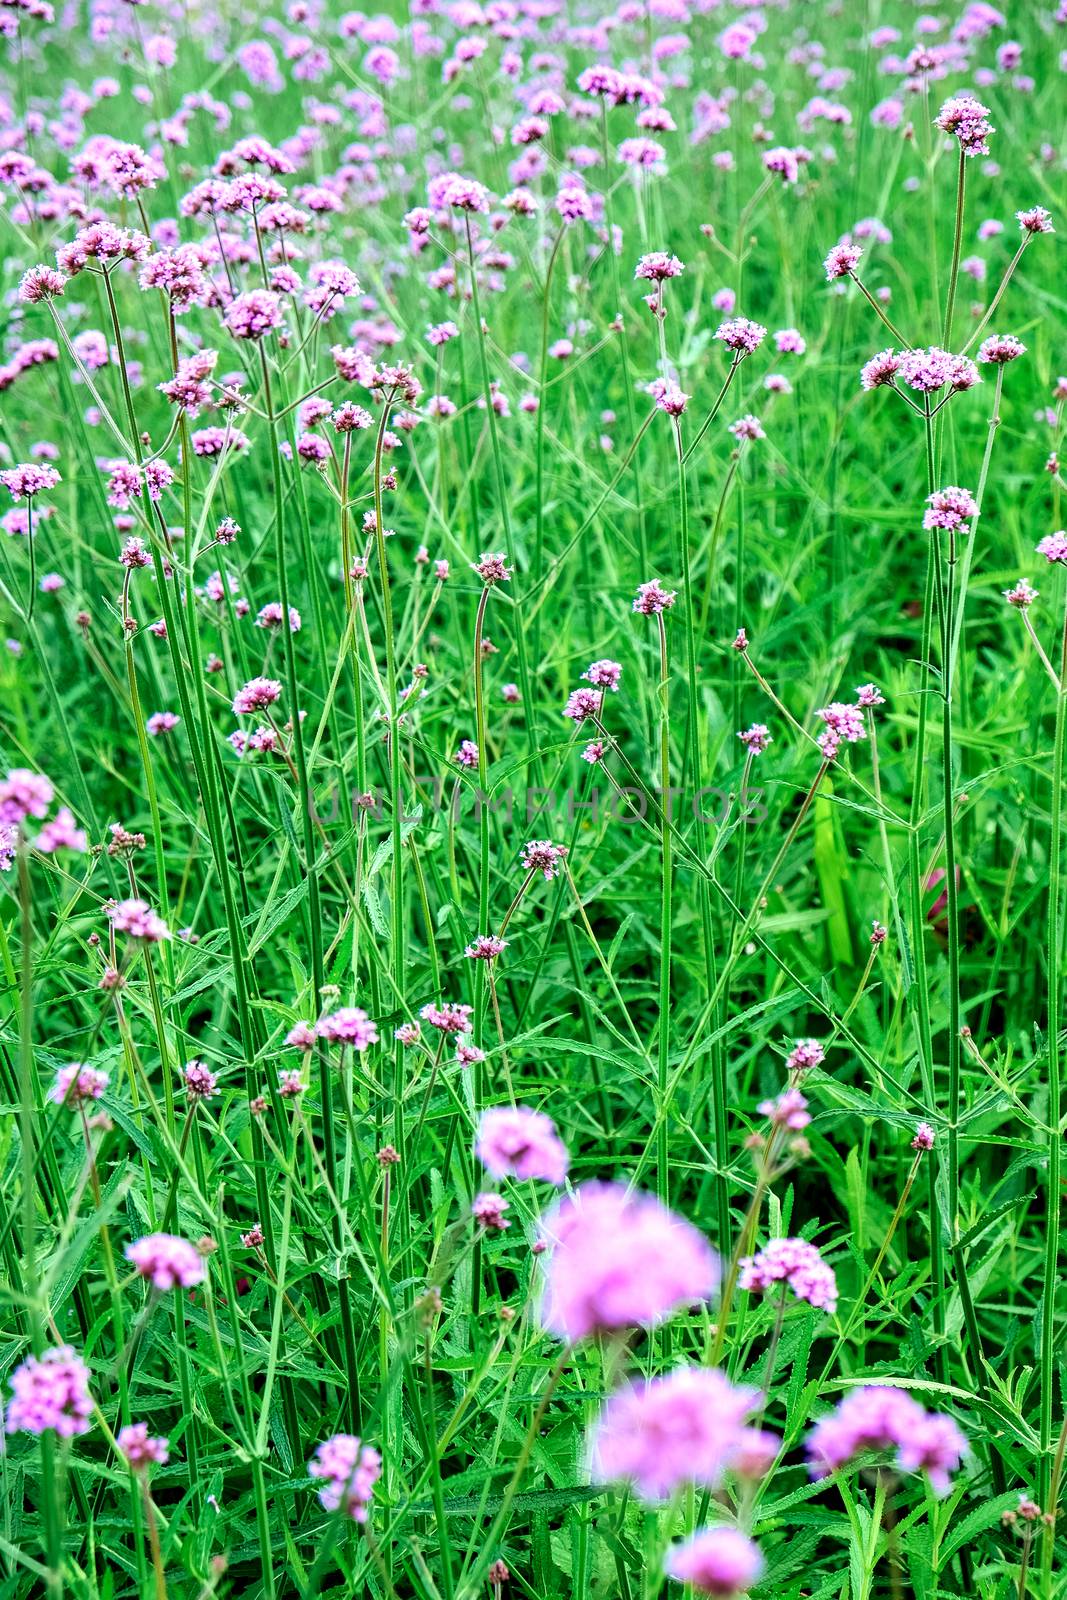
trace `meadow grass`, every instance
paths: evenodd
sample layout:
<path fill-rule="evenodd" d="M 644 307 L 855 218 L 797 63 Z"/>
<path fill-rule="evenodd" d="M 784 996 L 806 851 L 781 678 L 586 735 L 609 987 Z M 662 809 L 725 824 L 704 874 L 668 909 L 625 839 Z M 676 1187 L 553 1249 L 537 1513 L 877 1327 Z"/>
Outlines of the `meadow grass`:
<path fill-rule="evenodd" d="M 1058 457 L 1063 410 L 1064 7 L 967 5 L 930 19 L 913 4 L 422 4 L 368 17 L 325 0 L 209 5 L 35 2 L 0 9 L 2 634 L 0 679 L 0 1335 L 0 1600 L 361 1596 L 446 1600 L 751 1593 L 755 1600 L 1052 1600 L 1067 1593 L 1058 1526 L 1066 1445 L 1061 1268 L 1067 562 Z"/>

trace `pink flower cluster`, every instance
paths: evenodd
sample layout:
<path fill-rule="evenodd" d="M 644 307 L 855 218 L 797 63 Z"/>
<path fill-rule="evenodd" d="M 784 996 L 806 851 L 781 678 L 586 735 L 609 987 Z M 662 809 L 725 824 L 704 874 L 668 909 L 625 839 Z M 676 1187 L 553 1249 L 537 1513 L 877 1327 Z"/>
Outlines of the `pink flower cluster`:
<path fill-rule="evenodd" d="M 482 1112 L 474 1151 L 492 1177 L 498 1180 L 510 1175 L 523 1180 L 540 1180 L 558 1185 L 563 1184 L 569 1165 L 568 1151 L 559 1138 L 553 1120 L 545 1114 L 523 1106 L 489 1108 Z"/>
<path fill-rule="evenodd" d="M 681 1307 L 709 1299 L 719 1283 L 719 1259 L 698 1230 L 663 1206 L 657 1198 L 616 1183 L 590 1182 L 561 1200 L 544 1219 L 543 1232 L 551 1247 L 541 1316 L 546 1329 L 571 1342 L 616 1329 L 653 1326 Z"/>
<path fill-rule="evenodd" d="M 127 1246 L 125 1254 L 140 1275 L 159 1291 L 192 1287 L 203 1281 L 205 1274 L 203 1259 L 192 1244 L 179 1236 L 160 1232 L 144 1236 Z"/>
<path fill-rule="evenodd" d="M 751 1291 L 766 1291 L 781 1283 L 786 1283 L 796 1298 L 832 1315 L 836 1310 L 838 1295 L 835 1273 L 823 1260 L 817 1247 L 800 1238 L 780 1238 L 771 1241 L 759 1252 L 742 1260 L 739 1281 L 741 1288 Z"/>
<path fill-rule="evenodd" d="M 806 1440 L 810 1471 L 814 1478 L 838 1471 L 857 1456 L 866 1452 L 896 1450 L 896 1465 L 904 1472 L 925 1471 L 936 1494 L 948 1493 L 951 1473 L 957 1469 L 968 1442 L 954 1421 L 944 1414 L 928 1412 L 904 1391 L 884 1386 L 865 1386 L 848 1393 L 835 1410 L 819 1421 Z"/>
<path fill-rule="evenodd" d="M 714 1490 L 744 1452 L 749 1432 L 744 1420 L 759 1399 L 756 1389 L 736 1386 L 720 1371 L 705 1367 L 682 1367 L 668 1374 L 637 1385 L 628 1385 L 611 1396 L 603 1407 L 594 1432 L 591 1449 L 593 1473 L 599 1481 L 631 1481 L 640 1497 L 648 1502 L 666 1498 L 686 1483 Z"/>
<path fill-rule="evenodd" d="M 732 1600 L 748 1591 L 760 1578 L 764 1565 L 759 1549 L 751 1539 L 737 1528 L 725 1525 L 699 1531 L 682 1544 L 672 1547 L 666 1558 L 665 1569 L 667 1575 L 692 1586 L 697 1592 L 724 1600 Z"/>
<path fill-rule="evenodd" d="M 322 1482 L 318 1498 L 327 1511 L 340 1511 L 359 1524 L 366 1523 L 375 1485 L 380 1476 L 382 1463 L 380 1453 L 351 1434 L 336 1434 L 319 1444 L 308 1467 L 309 1476 Z"/>
<path fill-rule="evenodd" d="M 24 1432 L 39 1435 L 51 1429 L 63 1439 L 87 1433 L 91 1425 L 92 1402 L 89 1390 L 89 1369 L 71 1347 L 64 1345 L 47 1349 L 40 1358 L 31 1355 L 13 1371 L 11 1379 L 12 1397 L 6 1409 L 5 1428 L 8 1433 Z"/>

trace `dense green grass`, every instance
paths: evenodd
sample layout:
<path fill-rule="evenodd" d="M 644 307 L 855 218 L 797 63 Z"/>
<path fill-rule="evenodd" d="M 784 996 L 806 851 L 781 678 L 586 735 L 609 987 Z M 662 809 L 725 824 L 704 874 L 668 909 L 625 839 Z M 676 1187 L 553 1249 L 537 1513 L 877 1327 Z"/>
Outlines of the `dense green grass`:
<path fill-rule="evenodd" d="M 667 1543 L 709 1520 L 741 1522 L 767 1562 L 757 1600 L 1063 1596 L 1056 1525 L 1064 1452 L 1060 1137 L 1064 698 L 1065 569 L 1034 551 L 1063 521 L 1059 467 L 1065 299 L 1058 235 L 1031 239 L 985 332 L 1014 332 L 1027 353 L 925 419 L 894 392 L 860 390 L 859 367 L 893 340 L 855 283 L 827 284 L 822 258 L 860 218 L 880 217 L 892 241 L 866 241 L 858 275 L 911 344 L 965 346 L 1013 262 L 1021 207 L 1064 209 L 1062 26 L 1024 5 L 948 77 L 920 78 L 897 131 L 871 124 L 870 108 L 900 87 L 878 62 L 913 45 L 916 7 L 875 3 L 769 9 L 759 64 L 725 60 L 716 42 L 734 10 L 620 23 L 607 56 L 549 31 L 516 45 L 428 16 L 444 44 L 479 33 L 489 49 L 451 83 L 403 37 L 378 128 L 360 129 L 378 87 L 334 6 L 307 26 L 273 20 L 328 52 L 320 82 L 303 82 L 277 48 L 284 85 L 266 94 L 234 62 L 248 40 L 272 36 L 270 8 L 121 8 L 99 46 L 80 3 L 53 25 L 23 16 L 5 49 L 11 144 L 85 196 L 52 127 L 64 89 L 116 76 L 68 142 L 105 134 L 146 145 L 193 91 L 233 107 L 225 131 L 199 109 L 142 204 L 153 228 L 240 136 L 289 140 L 322 102 L 342 109 L 285 185 L 321 182 L 348 160 L 364 175 L 298 245 L 354 269 L 364 290 L 324 327 L 296 299 L 287 346 L 233 341 L 211 307 L 175 319 L 181 355 L 200 340 L 246 378 L 248 450 L 216 461 L 191 455 L 188 433 L 225 418 L 182 420 L 155 387 L 174 373 L 167 302 L 125 269 L 79 275 L 49 307 L 17 300 L 20 276 L 74 236 L 77 218 L 20 217 L 14 183 L 0 212 L 5 358 L 29 339 L 59 339 L 59 358 L 20 374 L 0 399 L 3 468 L 51 441 L 62 482 L 35 502 L 33 540 L 0 537 L 2 767 L 45 773 L 88 837 L 88 853 L 40 853 L 31 820 L 0 883 L 0 1372 L 67 1341 L 91 1368 L 92 1429 L 69 1442 L 12 1433 L 0 1458 L 0 1596 L 473 1596 L 493 1593 L 490 1563 L 506 1561 L 512 1596 L 655 1596 Z M 569 1184 L 614 1177 L 660 1194 L 730 1261 L 781 1234 L 812 1239 L 837 1273 L 837 1313 L 740 1292 L 677 1314 L 663 1330 L 563 1349 L 537 1316 L 545 1258 L 531 1253 L 550 1188 L 507 1178 L 508 1231 L 478 1229 L 470 1202 L 491 1184 L 471 1152 L 479 1111 L 513 1101 L 547 1110 L 572 1154 Z M 785 1447 L 765 1481 L 644 1509 L 624 1488 L 589 1481 L 586 1432 L 620 1378 L 711 1360 L 768 1392 L 763 1416 Z M 571 102 L 580 70 L 600 58 L 649 70 L 649 43 L 685 27 L 684 82 L 668 87 L 667 172 L 636 177 L 613 153 L 635 130 L 633 106 L 551 119 L 537 218 L 507 217 L 469 299 L 471 252 L 488 234 L 457 211 L 416 256 L 403 221 L 435 171 L 457 169 L 505 195 L 518 105 L 500 53 L 513 47 Z M 901 1386 L 963 1428 L 971 1447 L 945 1498 L 876 1457 L 828 1482 L 809 1479 L 802 1443 L 814 1421 L 864 1380 Z M 968 160 L 956 248 L 958 152 L 931 120 L 1014 37 L 1034 89 L 984 83 L 996 169 Z M 375 448 L 405 408 L 336 378 L 329 352 L 360 318 L 396 328 L 374 359 L 409 364 L 424 388 L 395 452 Z M 343 1430 L 380 1449 L 384 1465 L 365 1530 L 323 1510 L 305 1466 L 320 1441 Z M 374 425 L 352 438 L 347 500 L 335 469 L 292 464 L 297 402 L 332 378 L 324 397 L 368 406 Z M 123 1258 L 129 1241 L 160 1228 L 204 1244 L 204 1286 L 150 1295 Z M 103 464 L 142 448 L 175 470 L 159 512 L 117 530 Z M 827 1055 L 803 1081 L 812 1121 L 799 1148 L 758 1146 L 793 1043 L 812 1036 Z M 235 753 L 232 696 L 256 675 L 279 680 L 280 755 Z M 866 737 L 821 769 L 815 711 L 873 681 L 885 696 Z M 622 237 L 612 252 L 598 223 L 562 227 L 552 202 L 574 144 L 609 155 L 584 175 Z M 351 1004 L 370 1013 L 380 1038 L 365 1054 L 319 1045 L 307 1062 L 284 1041 L 293 1024 Z M 813 39 L 846 71 L 850 125 L 796 126 L 816 79 L 789 49 Z M 462 1067 L 429 1028 L 407 1049 L 393 1030 L 443 1001 L 469 1004 L 484 1061 Z M 106 903 L 135 892 L 187 938 L 110 947 Z M 953 542 L 922 527 L 927 494 L 949 483 L 978 494 L 982 514 Z M 714 335 L 721 288 L 772 334 L 735 368 Z M 598 657 L 623 665 L 598 729 L 561 711 Z M 107 1093 L 85 1113 L 46 1098 L 57 1069 L 75 1060 L 108 1073 Z M 643 305 L 638 258 L 664 248 L 684 261 L 660 324 Z M 113 1448 L 130 1420 L 170 1439 L 170 1461 L 142 1480 Z M 814 152 L 794 188 L 763 173 L 759 129 Z M 729 128 L 691 145 L 695 96 L 734 90 Z M 566 872 L 526 882 L 519 851 L 537 837 L 568 846 Z M 647 395 L 662 355 L 691 401 L 676 424 Z M 655 577 L 678 598 L 661 622 L 632 611 L 637 586 Z M 1041 592 L 1029 615 L 1050 669 L 1002 592 L 1026 576 Z M 195 1057 L 219 1075 L 218 1096 L 190 1105 L 181 1071 Z M 66 342 L 97 328 L 112 350 L 88 375 Z M 508 948 L 489 969 L 462 952 L 507 919 Z M 143 41 L 162 31 L 177 39 L 176 65 L 145 70 Z M 503 550 L 512 578 L 486 592 L 469 563 Z M 300 609 L 295 635 L 253 626 L 272 601 Z M 736 731 L 766 722 L 770 748 L 747 764 Z M 131 532 L 154 562 L 127 575 L 117 558 Z M 99 191 L 89 201 L 136 228 L 139 208 Z M 1036 1524 L 1001 1519 L 1026 1493 L 1051 1515 Z M 767 437 L 738 446 L 726 426 L 752 411 Z M 113 823 L 146 836 L 131 854 L 108 853 Z M 278 1072 L 304 1066 L 307 1094 L 282 1098 Z M 776 355 L 772 332 L 796 327 L 807 353 Z M 426 275 L 452 261 L 461 296 L 428 286 Z M 222 602 L 201 592 L 216 568 L 237 581 Z M 461 335 L 435 350 L 425 328 L 451 318 Z M 366 552 L 367 578 L 346 584 L 344 554 Z M 241 524 L 235 544 L 210 546 L 224 515 Z M 210 220 L 181 220 L 183 239 L 212 239 Z M 928 1156 L 910 1147 L 919 1120 L 937 1135 Z M 458 415 L 426 415 L 431 393 L 450 395 Z M 233 287 L 262 284 L 255 249 Z M 886 23 L 903 30 L 899 46 L 865 42 Z M 161 710 L 182 720 L 159 737 L 144 727 Z M 511 414 L 485 409 L 488 384 L 499 384 Z M 463 739 L 479 744 L 479 766 L 456 765 Z"/>

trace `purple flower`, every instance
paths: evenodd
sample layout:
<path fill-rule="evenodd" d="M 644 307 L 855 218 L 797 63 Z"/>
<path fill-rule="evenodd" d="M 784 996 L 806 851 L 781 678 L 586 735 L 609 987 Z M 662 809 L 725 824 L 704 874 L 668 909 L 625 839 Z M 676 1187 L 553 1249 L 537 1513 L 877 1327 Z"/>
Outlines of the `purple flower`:
<path fill-rule="evenodd" d="M 31 1355 L 13 1371 L 11 1379 L 12 1397 L 6 1412 L 5 1428 L 8 1433 L 24 1432 L 39 1435 L 50 1429 L 63 1439 L 87 1433 L 91 1427 L 92 1401 L 88 1389 L 89 1369 L 72 1348 L 65 1345 L 49 1348 L 40 1358 Z"/>
<path fill-rule="evenodd" d="M 543 1113 L 521 1106 L 489 1108 L 482 1112 L 474 1151 L 491 1176 L 498 1180 L 510 1175 L 522 1179 L 539 1180 L 559 1185 L 565 1180 L 569 1162 L 567 1150 L 558 1136 L 552 1119 Z"/>
<path fill-rule="evenodd" d="M 978 515 L 978 506 L 970 490 L 957 486 L 949 486 L 928 496 L 927 503 L 930 509 L 924 515 L 923 525 L 927 530 L 940 529 L 956 531 L 972 518 Z"/>
<path fill-rule="evenodd" d="M 759 1396 L 755 1389 L 734 1386 L 722 1372 L 704 1367 L 686 1367 L 645 1383 L 626 1387 L 612 1396 L 602 1409 L 591 1444 L 594 1476 L 601 1481 L 632 1481 L 639 1496 L 647 1502 L 666 1498 L 685 1483 L 715 1489 L 741 1450 L 745 1431 L 744 1420 Z"/>
<path fill-rule="evenodd" d="M 684 270 L 684 265 L 679 258 L 664 251 L 648 252 L 640 258 L 634 272 L 634 278 L 659 283 L 679 276 Z"/>
<path fill-rule="evenodd" d="M 1041 206 L 1034 206 L 1027 210 L 1015 212 L 1016 217 L 1020 224 L 1021 230 L 1025 233 L 1055 233 L 1050 212 Z"/>
<path fill-rule="evenodd" d="M 780 1238 L 769 1242 L 761 1251 L 741 1261 L 739 1283 L 742 1290 L 765 1291 L 780 1283 L 786 1283 L 796 1298 L 832 1315 L 836 1310 L 838 1294 L 835 1273 L 823 1261 L 817 1247 L 800 1238 Z"/>
<path fill-rule="evenodd" d="M 547 882 L 558 876 L 568 851 L 566 846 L 558 845 L 548 840 L 531 840 L 524 846 L 520 855 L 520 863 L 527 872 L 540 871 Z"/>
<path fill-rule="evenodd" d="M 1035 548 L 1037 553 L 1045 557 L 1049 563 L 1067 564 L 1067 530 L 1058 530 L 1043 537 Z M 0 803 L 0 811 L 2 811 L 2 803 Z"/>
<path fill-rule="evenodd" d="M 116 1439 L 117 1447 L 130 1466 L 136 1470 L 144 1470 L 151 1464 L 163 1465 L 167 1462 L 169 1454 L 168 1441 L 165 1437 L 149 1435 L 147 1424 L 142 1422 L 129 1425 L 120 1430 Z"/>
<path fill-rule="evenodd" d="M 661 586 L 658 580 L 654 579 L 639 585 L 632 607 L 633 611 L 645 615 L 657 615 L 672 607 L 675 602 L 676 592 L 667 592 Z"/>
<path fill-rule="evenodd" d="M 761 325 L 744 317 L 740 317 L 722 322 L 713 337 L 723 343 L 725 347 L 739 356 L 753 353 L 766 337 L 767 329 Z"/>
<path fill-rule="evenodd" d="M 87 1064 L 74 1062 L 58 1069 L 53 1083 L 48 1092 L 48 1098 L 53 1104 L 77 1107 L 89 1101 L 100 1099 L 108 1085 L 109 1075 Z"/>
<path fill-rule="evenodd" d="M 238 692 L 233 701 L 233 711 L 237 714 L 248 714 L 267 707 L 272 704 L 280 697 L 282 690 L 280 681 L 259 677 L 248 681 Z"/>
<path fill-rule="evenodd" d="M 356 1050 L 363 1051 L 378 1041 L 378 1031 L 376 1023 L 362 1009 L 354 1007 L 343 1007 L 321 1018 L 317 1025 L 316 1031 L 319 1037 L 330 1042 L 353 1045 Z"/>
<path fill-rule="evenodd" d="M 957 1468 L 967 1443 L 953 1420 L 941 1414 L 930 1413 L 903 1391 L 887 1386 L 865 1386 L 848 1393 L 835 1410 L 820 1420 L 807 1438 L 810 1473 L 817 1478 L 838 1470 L 862 1452 L 897 1450 L 897 1465 L 904 1471 L 925 1471 L 935 1492 L 943 1495 L 949 1488 L 949 1474 Z"/>
<path fill-rule="evenodd" d="M 477 1195 L 472 1203 L 471 1214 L 482 1227 L 491 1232 L 504 1232 L 510 1225 L 510 1221 L 503 1215 L 509 1208 L 510 1202 L 505 1198 L 493 1192 L 485 1192 Z"/>
<path fill-rule="evenodd" d="M 24 463 L 0 472 L 0 483 L 9 490 L 14 500 L 29 499 L 46 490 L 53 489 L 61 480 L 60 475 L 53 467 L 32 463 Z"/>
<path fill-rule="evenodd" d="M 541 1319 L 548 1330 L 572 1342 L 601 1332 L 636 1326 L 653 1327 L 679 1307 L 709 1298 L 719 1282 L 719 1259 L 698 1230 L 663 1206 L 658 1199 L 615 1183 L 590 1182 L 559 1202 L 545 1219 L 544 1232 L 552 1247 Z"/>
<path fill-rule="evenodd" d="M 192 1287 L 202 1282 L 205 1276 L 204 1263 L 196 1248 L 184 1238 L 166 1233 L 155 1233 L 141 1237 L 126 1247 L 125 1256 L 134 1266 L 139 1274 L 159 1290 Z"/>
<path fill-rule="evenodd" d="M 381 1474 L 381 1455 L 353 1435 L 337 1434 L 319 1444 L 308 1467 L 309 1475 L 322 1483 L 318 1498 L 327 1511 L 344 1510 L 345 1514 L 358 1523 L 366 1523 L 375 1484 Z"/>
<path fill-rule="evenodd" d="M 238 295 L 227 308 L 224 318 L 225 325 L 234 337 L 243 340 L 259 340 L 282 323 L 281 301 L 278 295 L 264 289 L 257 289 Z"/>
<path fill-rule="evenodd" d="M 843 240 L 832 248 L 825 259 L 824 266 L 827 281 L 833 281 L 839 278 L 851 275 L 855 270 L 863 253 L 860 247 Z"/>
<path fill-rule="evenodd" d="M 759 1578 L 763 1570 L 763 1560 L 756 1544 L 738 1529 L 728 1526 L 719 1526 L 699 1531 L 684 1543 L 671 1548 L 665 1560 L 665 1571 L 669 1576 L 692 1585 L 698 1592 L 728 1600 L 745 1593 Z"/>
<path fill-rule="evenodd" d="M 171 934 L 164 921 L 144 901 L 137 898 L 129 898 L 110 907 L 107 914 L 115 930 L 148 943 L 154 943 L 170 940 Z"/>
<path fill-rule="evenodd" d="M 0 822 L 14 825 L 28 817 L 40 819 L 45 818 L 54 796 L 54 789 L 49 779 L 42 774 L 36 774 L 28 769 L 16 768 L 10 770 L 4 779 L 0 780 Z"/>
<path fill-rule="evenodd" d="M 1027 347 L 1014 335 L 993 335 L 984 340 L 978 351 L 978 362 L 982 364 L 1005 364 L 1023 355 Z"/>
<path fill-rule="evenodd" d="M 218 1077 L 201 1060 L 195 1059 L 186 1064 L 184 1071 L 184 1079 L 187 1093 L 191 1101 L 206 1100 L 215 1096 L 218 1092 Z"/>
<path fill-rule="evenodd" d="M 860 376 L 862 389 L 869 391 L 875 388 L 892 384 L 901 364 L 901 357 L 891 348 L 880 352 L 873 357 L 862 367 Z"/>
<path fill-rule="evenodd" d="M 739 731 L 737 735 L 752 756 L 760 755 L 768 746 L 771 741 L 771 736 L 766 725 L 754 723 L 747 730 Z"/>
<path fill-rule="evenodd" d="M 933 124 L 941 130 L 956 137 L 963 156 L 972 157 L 989 154 L 988 136 L 995 131 L 988 121 L 989 110 L 969 94 L 950 98 L 943 103 Z"/>

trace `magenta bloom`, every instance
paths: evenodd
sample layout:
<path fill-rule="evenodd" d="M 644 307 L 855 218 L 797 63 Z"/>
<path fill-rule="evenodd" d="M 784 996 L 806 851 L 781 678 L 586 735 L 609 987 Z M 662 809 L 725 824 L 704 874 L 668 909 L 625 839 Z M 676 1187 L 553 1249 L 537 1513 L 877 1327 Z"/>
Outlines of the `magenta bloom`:
<path fill-rule="evenodd" d="M 679 276 L 684 270 L 684 265 L 679 258 L 664 251 L 646 253 L 639 260 L 634 273 L 635 279 L 659 283 Z"/>
<path fill-rule="evenodd" d="M 568 851 L 566 846 L 558 845 L 549 840 L 531 840 L 523 847 L 520 857 L 521 866 L 528 872 L 540 871 L 547 882 L 557 877 Z"/>
<path fill-rule="evenodd" d="M 203 1260 L 193 1245 L 181 1237 L 164 1233 L 146 1235 L 126 1247 L 125 1256 L 142 1276 L 157 1290 L 192 1287 L 204 1280 L 205 1272 Z"/>
<path fill-rule="evenodd" d="M 936 1494 L 947 1493 L 950 1473 L 957 1468 L 967 1442 L 951 1418 L 937 1413 L 929 1413 L 905 1392 L 887 1386 L 865 1386 L 848 1393 L 833 1412 L 822 1418 L 808 1436 L 809 1471 L 814 1478 L 840 1469 L 859 1454 L 869 1451 L 897 1450 L 897 1464 L 904 1471 L 925 1471 Z"/>
<path fill-rule="evenodd" d="M 309 1476 L 321 1480 L 319 1495 L 321 1505 L 328 1511 L 344 1510 L 345 1514 L 358 1523 L 366 1522 L 375 1484 L 381 1474 L 381 1455 L 353 1435 L 337 1434 L 319 1444 L 308 1467 Z"/>
<path fill-rule="evenodd" d="M 206 1100 L 215 1096 L 218 1092 L 218 1077 L 198 1058 L 187 1063 L 184 1069 L 184 1079 L 187 1093 L 191 1101 Z"/>
<path fill-rule="evenodd" d="M 316 1031 L 319 1037 L 330 1042 L 353 1045 L 356 1050 L 363 1051 L 379 1040 L 377 1025 L 362 1009 L 355 1007 L 343 1007 L 320 1019 Z"/>
<path fill-rule="evenodd" d="M 590 1182 L 560 1201 L 545 1220 L 544 1232 L 552 1247 L 541 1319 L 548 1330 L 572 1342 L 613 1329 L 654 1326 L 682 1306 L 709 1299 L 719 1283 L 719 1259 L 699 1231 L 648 1194 L 630 1191 L 622 1184 Z"/>
<path fill-rule="evenodd" d="M 752 354 L 766 337 L 767 329 L 751 320 L 740 317 L 722 322 L 713 337 L 723 343 L 726 348 L 738 355 Z"/>
<path fill-rule="evenodd" d="M 911 1148 L 924 1152 L 929 1151 L 933 1147 L 936 1135 L 933 1126 L 925 1121 L 920 1121 L 916 1126 L 915 1134 L 911 1142 Z"/>
<path fill-rule="evenodd" d="M 1058 530 L 1041 538 L 1036 548 L 1036 552 L 1044 556 L 1049 563 L 1067 563 L 1067 533 L 1063 530 Z M 0 802 L 0 809 L 2 809 L 2 802 Z"/>
<path fill-rule="evenodd" d="M 505 1214 L 511 1203 L 501 1195 L 491 1192 L 484 1192 L 477 1195 L 472 1203 L 471 1210 L 472 1216 L 482 1227 L 491 1232 L 503 1232 L 511 1225 Z"/>
<path fill-rule="evenodd" d="M 511 570 L 505 565 L 505 557 L 503 553 L 484 553 L 477 563 L 472 563 L 472 568 L 482 579 L 487 586 L 491 586 L 498 582 L 509 581 L 512 575 Z"/>
<path fill-rule="evenodd" d="M 972 157 L 989 154 L 988 136 L 995 131 L 988 121 L 989 110 L 969 94 L 950 98 L 944 102 L 934 122 L 940 130 L 957 137 L 962 155 Z"/>
<path fill-rule="evenodd" d="M 48 1092 L 48 1100 L 57 1105 L 80 1106 L 86 1102 L 100 1099 L 108 1085 L 109 1075 L 87 1064 L 74 1062 L 57 1069 L 55 1080 Z"/>
<path fill-rule="evenodd" d="M 764 1563 L 757 1546 L 739 1530 L 729 1526 L 720 1526 L 699 1531 L 683 1544 L 673 1547 L 666 1558 L 665 1570 L 669 1576 L 692 1585 L 700 1593 L 729 1600 L 748 1591 L 761 1575 Z"/>
<path fill-rule="evenodd" d="M 476 960 L 491 961 L 500 956 L 507 947 L 508 941 L 494 935 L 479 935 L 465 948 L 464 953 L 468 959 Z"/>
<path fill-rule="evenodd" d="M 272 292 L 264 289 L 257 289 L 237 296 L 227 308 L 224 318 L 225 324 L 233 336 L 240 339 L 258 340 L 280 325 L 282 320 L 280 297 Z"/>
<path fill-rule="evenodd" d="M 50 1429 L 64 1439 L 88 1432 L 91 1425 L 92 1403 L 88 1387 L 90 1370 L 71 1347 L 65 1345 L 47 1349 L 41 1358 L 31 1355 L 13 1371 L 11 1378 L 12 1396 L 6 1412 L 5 1428 L 8 1433 L 24 1432 L 39 1435 Z"/>
<path fill-rule="evenodd" d="M 0 780 L 0 823 L 16 824 L 29 816 L 39 820 L 45 817 L 54 797 L 53 785 L 47 777 L 23 768 L 10 769 L 4 779 Z"/>
<path fill-rule="evenodd" d="M 754 723 L 747 730 L 739 731 L 737 735 L 751 755 L 755 756 L 761 754 L 768 746 L 771 741 L 771 736 L 766 725 Z"/>
<path fill-rule="evenodd" d="M 165 1437 L 149 1435 L 147 1424 L 142 1422 L 129 1425 L 120 1430 L 115 1441 L 118 1448 L 130 1466 L 136 1470 L 144 1470 L 151 1464 L 163 1465 L 167 1462 L 169 1455 L 168 1441 Z"/>
<path fill-rule="evenodd" d="M 522 1179 L 540 1180 L 559 1185 L 564 1182 L 569 1164 L 568 1152 L 558 1136 L 552 1119 L 543 1113 L 521 1106 L 489 1108 L 482 1112 L 474 1152 L 494 1179 L 499 1180 L 509 1175 Z"/>
<path fill-rule="evenodd" d="M 1014 335 L 1006 335 L 992 335 L 982 342 L 978 351 L 978 362 L 984 364 L 1005 364 L 1022 356 L 1028 348 Z"/>
<path fill-rule="evenodd" d="M 827 282 L 853 274 L 863 253 L 861 248 L 846 241 L 841 241 L 832 248 L 825 259 L 824 266 Z"/>
<path fill-rule="evenodd" d="M 125 933 L 131 937 L 143 940 L 147 943 L 163 942 L 172 936 L 164 921 L 143 900 L 131 898 L 119 902 L 108 910 L 107 914 L 117 932 Z"/>
<path fill-rule="evenodd" d="M 676 592 L 667 592 L 661 586 L 658 580 L 654 579 L 639 586 L 632 608 L 635 612 L 646 615 L 658 615 L 675 604 Z"/>
<path fill-rule="evenodd" d="M 1032 234 L 1041 233 L 1055 233 L 1050 213 L 1045 207 L 1035 206 L 1023 211 L 1016 212 L 1016 217 L 1023 232 Z"/>
<path fill-rule="evenodd" d="M 901 364 L 901 359 L 893 349 L 889 348 L 878 353 L 861 368 L 861 385 L 863 389 L 869 391 L 875 388 L 892 384 Z"/>
<path fill-rule="evenodd" d="M 740 1261 L 740 1288 L 751 1291 L 766 1291 L 781 1283 L 786 1283 L 796 1298 L 832 1315 L 836 1310 L 838 1294 L 835 1273 L 823 1261 L 819 1251 L 815 1246 L 800 1238 L 781 1238 L 770 1241 L 758 1254 Z"/>
<path fill-rule="evenodd" d="M 236 714 L 247 714 L 263 709 L 274 703 L 282 693 L 280 681 L 260 677 L 251 680 L 239 690 L 233 701 L 233 709 Z"/>
<path fill-rule="evenodd" d="M 632 1481 L 640 1498 L 647 1501 L 665 1499 L 685 1483 L 714 1489 L 742 1449 L 745 1432 L 744 1420 L 758 1398 L 756 1389 L 734 1386 L 720 1370 L 687 1366 L 645 1383 L 623 1388 L 609 1399 L 600 1414 L 592 1444 L 593 1472 L 600 1481 Z"/>
<path fill-rule="evenodd" d="M 60 475 L 53 467 L 32 463 L 25 463 L 0 472 L 0 481 L 9 491 L 16 501 L 25 498 L 32 498 L 41 492 L 54 488 L 61 480 Z"/>
<path fill-rule="evenodd" d="M 965 523 L 978 514 L 978 506 L 970 490 L 957 486 L 949 486 L 929 496 L 927 502 L 929 509 L 924 516 L 923 526 L 928 530 L 941 529 L 952 531 L 960 529 Z"/>

